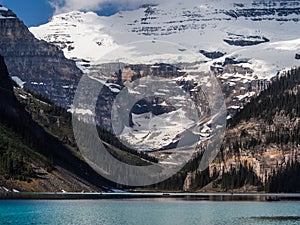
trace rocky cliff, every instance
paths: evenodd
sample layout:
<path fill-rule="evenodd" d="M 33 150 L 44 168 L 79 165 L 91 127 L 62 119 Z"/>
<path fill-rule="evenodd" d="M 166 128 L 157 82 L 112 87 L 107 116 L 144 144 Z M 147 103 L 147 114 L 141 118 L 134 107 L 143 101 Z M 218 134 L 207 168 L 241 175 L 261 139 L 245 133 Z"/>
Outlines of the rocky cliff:
<path fill-rule="evenodd" d="M 25 82 L 24 86 L 41 94 L 51 99 L 56 103 L 66 107 L 72 103 L 72 98 L 76 85 L 81 77 L 82 73 L 76 66 L 74 62 L 65 58 L 63 52 L 58 49 L 57 47 L 40 40 L 37 40 L 29 31 L 22 21 L 18 19 L 16 15 L 10 10 L 0 6 L 0 31 L 1 35 L 0 42 L 0 53 L 4 56 L 10 76 L 21 82 L 18 83 Z"/>

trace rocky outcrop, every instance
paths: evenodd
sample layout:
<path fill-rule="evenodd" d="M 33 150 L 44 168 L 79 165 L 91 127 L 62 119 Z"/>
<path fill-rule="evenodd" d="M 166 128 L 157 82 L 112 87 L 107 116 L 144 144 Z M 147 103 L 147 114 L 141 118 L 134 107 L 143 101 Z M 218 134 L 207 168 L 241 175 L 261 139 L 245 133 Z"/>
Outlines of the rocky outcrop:
<path fill-rule="evenodd" d="M 72 103 L 72 99 L 74 94 L 74 90 L 82 74 L 73 61 L 65 58 L 63 52 L 53 45 L 47 43 L 47 42 L 38 40 L 32 35 L 23 22 L 18 19 L 14 13 L 10 10 L 0 7 L 0 53 L 4 56 L 10 76 L 19 78 L 24 82 L 26 87 L 35 91 L 49 98 L 56 103 L 61 105 L 67 107 Z"/>
<path fill-rule="evenodd" d="M 230 37 L 229 35 L 229 39 L 224 39 L 224 43 L 225 42 L 230 45 L 239 46 L 248 46 L 257 45 L 263 43 L 271 41 L 267 38 L 258 36 L 252 36 L 234 35 L 236 36 L 232 38 L 232 34 Z"/>
<path fill-rule="evenodd" d="M 196 176 L 196 172 L 194 171 L 192 172 L 188 172 L 186 177 L 184 181 L 183 190 L 183 191 L 188 192 L 186 191 L 190 191 L 192 190 L 192 186 L 195 181 Z"/>
<path fill-rule="evenodd" d="M 221 51 L 210 52 L 203 50 L 198 51 L 206 57 L 210 59 L 216 59 L 221 57 L 225 55 L 227 53 L 219 52 Z"/>

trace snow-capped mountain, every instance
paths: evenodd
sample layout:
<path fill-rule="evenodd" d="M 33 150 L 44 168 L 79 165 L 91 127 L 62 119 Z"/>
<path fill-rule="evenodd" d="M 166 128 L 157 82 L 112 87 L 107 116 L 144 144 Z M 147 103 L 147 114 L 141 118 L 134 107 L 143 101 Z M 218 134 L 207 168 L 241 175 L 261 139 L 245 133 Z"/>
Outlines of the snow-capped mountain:
<path fill-rule="evenodd" d="M 184 55 L 186 51 L 191 51 L 195 57 L 182 57 L 189 62 L 197 60 L 207 62 L 202 65 L 203 70 L 219 63 L 224 63 L 226 58 L 232 58 L 238 61 L 242 61 L 241 66 L 250 68 L 254 75 L 263 78 L 270 78 L 282 69 L 300 64 L 295 55 L 300 52 L 300 33 L 299 29 L 300 1 L 288 0 L 257 1 L 237 0 L 221 1 L 217 0 L 211 1 L 197 1 L 193 0 L 185 1 L 174 0 L 168 3 L 164 2 L 158 5 L 145 5 L 137 10 L 120 12 L 110 17 L 102 17 L 92 12 L 72 12 L 54 16 L 49 23 L 38 27 L 29 28 L 37 38 L 45 40 L 61 47 L 68 58 L 76 59 L 81 68 L 86 71 L 88 64 L 98 64 L 104 60 L 103 56 L 113 50 L 132 42 L 149 40 L 154 41 L 165 41 L 174 43 L 181 47 L 175 55 L 167 57 L 169 62 L 179 62 L 178 55 Z M 123 50 L 123 56 L 120 52 L 119 60 L 140 63 L 156 62 L 162 59 L 154 55 L 150 58 L 145 59 L 139 55 L 135 55 L 133 51 Z"/>
<path fill-rule="evenodd" d="M 246 0 L 205 0 L 201 1 L 191 0 L 185 1 L 175 0 L 167 3 L 144 5 L 138 9 L 130 11 L 123 11 L 108 17 L 100 16 L 93 12 L 81 12 L 77 11 L 54 16 L 47 24 L 30 28 L 31 32 L 38 38 L 56 45 L 62 49 L 66 57 L 75 60 L 79 68 L 84 72 L 104 80 L 109 80 L 109 77 L 103 77 L 103 67 L 108 63 L 127 64 L 123 70 L 123 79 L 133 81 L 133 77 L 149 72 L 153 74 L 157 66 L 163 64 L 171 64 L 178 68 L 174 80 L 181 85 L 189 85 L 193 86 L 190 91 L 200 89 L 200 85 L 205 85 L 209 88 L 210 83 L 207 76 L 209 72 L 217 77 L 221 84 L 230 116 L 253 96 L 257 94 L 268 86 L 272 78 L 288 68 L 300 65 L 299 55 L 300 51 L 300 2 L 292 0 L 250 1 Z M 125 129 L 122 135 L 129 142 L 133 142 L 136 146 L 140 135 L 145 137 L 153 149 L 153 143 L 158 143 L 156 147 L 161 147 L 173 141 L 175 136 L 180 133 L 177 128 L 173 138 L 169 137 L 167 133 L 149 133 L 149 125 L 154 121 L 150 112 L 133 116 L 133 126 L 130 132 Z M 164 124 L 166 130 L 171 129 L 174 124 L 170 125 Z M 149 139 L 150 135 L 158 137 L 157 140 Z M 166 119 L 164 114 L 155 118 L 161 121 L 159 117 Z M 113 89 L 115 95 L 120 90 Z M 104 109 L 103 114 L 112 106 Z M 164 138 L 168 141 L 162 142 Z"/>
<path fill-rule="evenodd" d="M 143 5 L 138 10 L 120 12 L 112 16 L 107 17 L 99 16 L 93 12 L 72 12 L 54 16 L 49 23 L 29 29 L 37 38 L 45 40 L 58 46 L 63 50 L 67 58 L 74 59 L 79 67 L 86 73 L 99 71 L 99 64 L 106 62 L 121 62 L 133 64 L 140 64 L 167 63 L 171 64 L 186 63 L 195 63 L 193 69 L 202 72 L 212 71 L 225 86 L 224 91 L 230 98 L 228 108 L 233 111 L 241 106 L 240 101 L 245 101 L 267 86 L 270 79 L 283 70 L 300 65 L 300 32 L 299 28 L 300 18 L 300 2 L 292 0 L 252 1 L 245 0 L 211 1 L 204 0 L 200 1 L 193 0 L 185 1 L 176 0 L 168 3 L 164 2 L 157 5 Z M 197 81 L 197 77 L 188 77 Z M 182 70 L 189 70 L 182 65 Z M 174 43 L 173 49 L 169 48 Z"/>

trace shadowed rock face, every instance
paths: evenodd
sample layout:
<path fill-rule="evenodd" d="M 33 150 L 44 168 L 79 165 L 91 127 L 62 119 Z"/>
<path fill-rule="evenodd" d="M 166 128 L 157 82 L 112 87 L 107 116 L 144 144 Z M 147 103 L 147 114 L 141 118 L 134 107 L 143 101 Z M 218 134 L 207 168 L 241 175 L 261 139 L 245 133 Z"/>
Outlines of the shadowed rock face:
<path fill-rule="evenodd" d="M 3 56 L 0 55 L 0 88 L 1 94 L 0 98 L 4 100 L 4 98 L 5 96 L 7 100 L 7 97 L 12 98 L 13 96 L 13 88 L 11 80 L 8 75 L 7 67 L 6 67 Z"/>
<path fill-rule="evenodd" d="M 21 149 L 14 149 L 30 156 L 30 163 L 33 164 L 38 173 L 43 172 L 36 177 L 32 178 L 35 182 L 26 185 L 14 180 L 3 180 L 3 173 L 0 171 L 0 184 L 10 188 L 16 188 L 23 191 L 59 191 L 62 189 L 69 191 L 82 191 L 80 190 L 97 191 L 102 190 L 102 184 L 109 188 L 110 184 L 107 181 L 94 171 L 90 166 L 64 146 L 61 141 L 44 130 L 38 123 L 34 121 L 29 113 L 25 110 L 25 106 L 18 101 L 14 93 L 13 83 L 9 75 L 3 58 L 0 54 L 0 126 L 2 130 L 7 130 L 10 135 L 18 141 L 20 141 L 33 151 L 31 153 Z M 55 169 L 55 173 L 46 171 L 47 165 L 51 160 Z M 32 153 L 34 151 L 44 156 L 48 161 L 43 160 Z M 7 150 L 2 148 L 2 153 Z M 0 142 L 3 140 L 1 135 Z"/>
<path fill-rule="evenodd" d="M 5 65 L 3 57 L 0 54 L 0 111 L 2 111 L 10 115 L 15 114 L 15 110 L 11 106 L 12 104 L 13 106 L 16 101 L 16 99 L 14 95 L 12 83 L 11 79 L 9 78 L 6 65 Z"/>
<path fill-rule="evenodd" d="M 30 133 L 41 139 L 36 142 L 41 141 L 43 143 L 44 139 L 41 134 L 41 130 L 36 123 L 33 123 L 28 113 L 26 112 L 24 107 L 19 103 L 14 94 L 13 86 L 12 81 L 8 73 L 6 64 L 4 60 L 3 56 L 0 55 L 0 124 L 4 124 L 13 129 L 18 126 L 17 130 L 22 132 L 21 137 L 24 132 Z"/>
<path fill-rule="evenodd" d="M 56 47 L 44 41 L 41 41 L 35 38 L 29 31 L 22 21 L 21 22 L 11 10 L 0 10 L 0 53 L 5 59 L 10 76 L 16 76 L 25 82 L 25 87 L 33 90 L 49 98 L 57 104 L 67 107 L 71 104 L 76 86 L 83 73 L 78 69 L 73 61 L 65 58 L 63 52 Z"/>

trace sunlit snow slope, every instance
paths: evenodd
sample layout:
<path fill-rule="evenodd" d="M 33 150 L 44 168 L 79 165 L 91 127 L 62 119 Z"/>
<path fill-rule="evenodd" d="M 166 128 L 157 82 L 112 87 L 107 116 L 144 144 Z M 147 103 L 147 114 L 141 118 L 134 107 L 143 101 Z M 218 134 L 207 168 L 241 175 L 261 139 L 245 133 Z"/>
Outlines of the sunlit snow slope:
<path fill-rule="evenodd" d="M 277 71 L 300 64 L 299 60 L 295 59 L 295 55 L 300 52 L 300 31 L 299 27 L 300 9 L 300 2 L 287 0 L 259 1 L 237 0 L 215 1 L 196 1 L 192 0 L 184 1 L 175 0 L 156 5 L 145 6 L 133 11 L 120 12 L 110 17 L 101 17 L 92 12 L 72 12 L 54 16 L 50 22 L 42 26 L 29 28 L 32 33 L 37 37 L 60 46 L 68 58 L 76 59 L 82 69 L 86 69 L 89 65 L 106 61 L 103 57 L 106 53 L 132 42 L 148 40 L 155 41 L 157 40 L 171 42 L 179 46 L 178 53 L 168 58 L 168 62 L 203 60 L 208 61 L 202 66 L 203 70 L 209 68 L 213 63 L 224 62 L 226 57 L 231 57 L 237 60 L 245 60 L 244 66 L 253 69 L 256 75 L 260 77 L 273 77 Z M 131 50 L 126 49 L 121 52 L 118 60 L 139 63 L 152 62 L 149 58 L 145 59 Z M 225 56 L 202 54 L 202 53 L 223 53 Z M 153 54 L 152 61 L 161 61 L 162 59 Z M 177 57 L 185 54 L 191 57 Z M 190 50 L 194 55 L 185 52 Z"/>
<path fill-rule="evenodd" d="M 81 70 L 92 75 L 98 71 L 102 63 L 112 62 L 127 63 L 132 65 L 162 63 L 181 65 L 189 64 L 180 68 L 185 74 L 175 79 L 178 83 L 195 85 L 194 91 L 202 85 L 211 85 L 205 74 L 210 72 L 217 77 L 222 87 L 224 94 L 228 112 L 227 120 L 252 97 L 268 86 L 271 78 L 283 71 L 294 66 L 300 66 L 300 1 L 290 0 L 270 0 L 266 1 L 242 0 L 174 0 L 164 1 L 160 4 L 145 5 L 136 10 L 120 12 L 112 16 L 102 17 L 93 12 L 72 12 L 54 16 L 48 24 L 30 28 L 31 32 L 38 38 L 54 44 L 63 49 L 65 56 L 76 61 Z M 154 117 L 147 113 L 132 116 L 134 125 L 129 131 L 125 129 L 122 136 L 131 144 L 138 145 L 140 139 L 144 141 L 138 146 L 160 148 L 174 141 L 176 136 L 184 130 L 178 124 L 168 123 L 161 124 L 157 121 L 167 121 L 166 117 L 171 117 L 172 113 Z M 134 70 L 134 66 L 123 73 L 129 75 Z M 154 71 L 155 64 L 150 70 Z"/>

